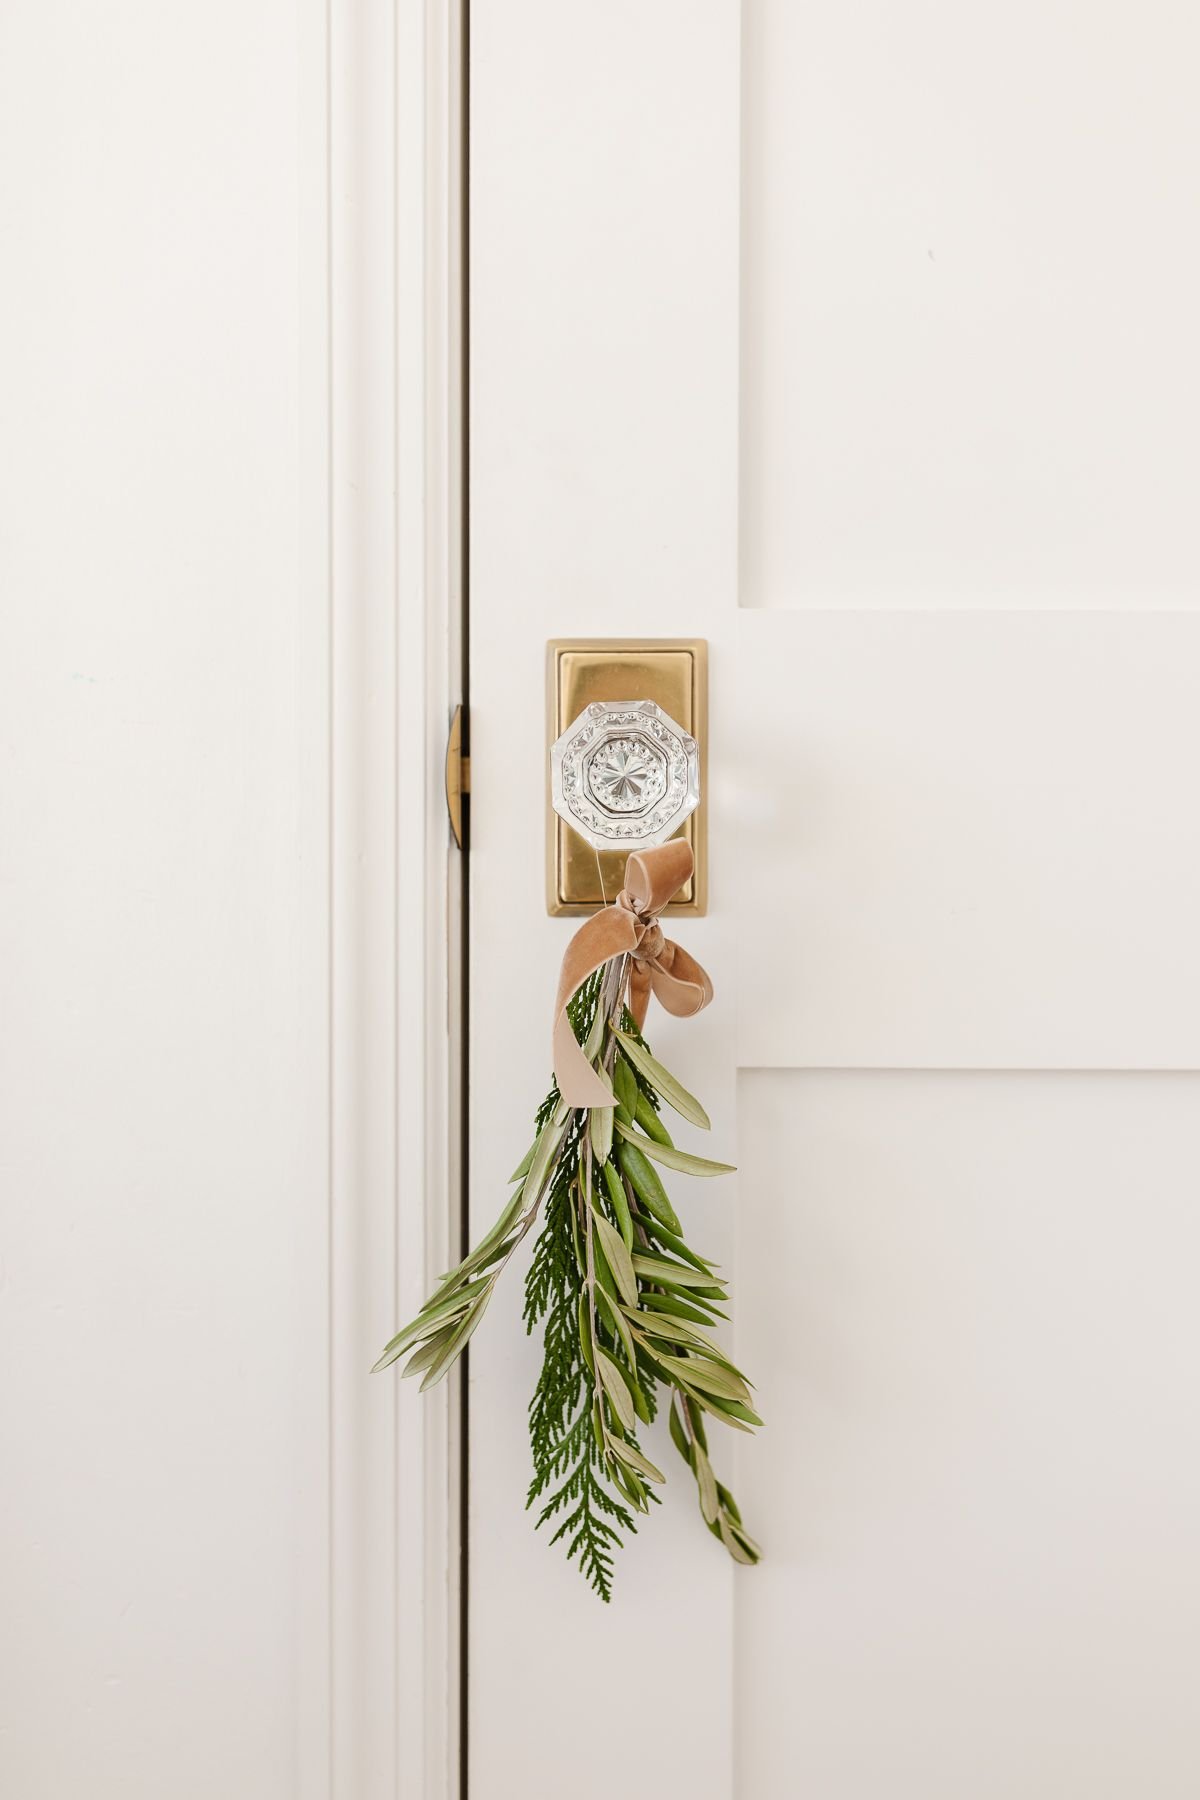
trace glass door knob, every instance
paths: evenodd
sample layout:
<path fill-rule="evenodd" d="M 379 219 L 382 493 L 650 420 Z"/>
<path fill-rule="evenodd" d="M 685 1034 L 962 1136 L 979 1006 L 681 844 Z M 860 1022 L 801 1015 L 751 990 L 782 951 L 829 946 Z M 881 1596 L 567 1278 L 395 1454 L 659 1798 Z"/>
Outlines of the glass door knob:
<path fill-rule="evenodd" d="M 597 850 L 649 848 L 670 838 L 699 803 L 699 751 L 695 738 L 652 701 L 592 702 L 561 735 L 551 749 L 551 788 L 554 811 Z"/>

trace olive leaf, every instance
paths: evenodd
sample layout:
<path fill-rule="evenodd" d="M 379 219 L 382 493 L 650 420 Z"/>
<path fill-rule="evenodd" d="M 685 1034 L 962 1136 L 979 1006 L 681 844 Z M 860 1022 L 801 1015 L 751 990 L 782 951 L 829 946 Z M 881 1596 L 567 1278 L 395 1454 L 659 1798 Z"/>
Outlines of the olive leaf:
<path fill-rule="evenodd" d="M 617 1364 L 604 1350 L 596 1345 L 595 1350 L 596 1365 L 604 1391 L 622 1427 L 627 1431 L 633 1431 L 635 1424 L 635 1411 L 629 1389 Z"/>
<path fill-rule="evenodd" d="M 616 1143 L 615 1152 L 620 1170 L 629 1180 L 638 1198 L 649 1211 L 670 1229 L 680 1231 L 680 1222 L 671 1205 L 657 1173 L 637 1146 L 622 1138 Z"/>
<path fill-rule="evenodd" d="M 660 1144 L 669 1147 L 674 1143 L 671 1136 L 659 1115 L 643 1092 L 638 1088 L 634 1120 L 648 1136 Z"/>
<path fill-rule="evenodd" d="M 611 1153 L 614 1128 L 614 1107 L 596 1107 L 589 1110 L 589 1129 L 592 1152 L 598 1164 L 606 1163 Z"/>
<path fill-rule="evenodd" d="M 647 1255 L 643 1254 L 633 1256 L 633 1266 L 636 1274 L 643 1279 L 658 1285 L 707 1290 L 717 1287 L 709 1271 Z"/>
<path fill-rule="evenodd" d="M 707 1325 L 713 1322 L 706 1313 L 700 1310 L 698 1305 L 685 1302 L 676 1295 L 667 1293 L 651 1293 L 643 1292 L 641 1297 L 643 1302 L 643 1311 L 648 1315 L 652 1313 L 661 1313 Z"/>
<path fill-rule="evenodd" d="M 716 1480 L 707 1453 L 697 1444 L 693 1444 L 691 1459 L 697 1482 L 701 1512 L 706 1522 L 711 1524 L 717 1520 L 719 1513 L 719 1506 Z"/>
<path fill-rule="evenodd" d="M 648 1479 L 665 1484 L 666 1476 L 627 1440 L 613 1438 L 609 1440 L 609 1449 L 629 1466 Z"/>
<path fill-rule="evenodd" d="M 564 1132 L 565 1124 L 552 1115 L 543 1127 L 534 1147 L 534 1153 L 523 1183 L 520 1197 L 523 1206 L 529 1206 L 539 1198 Z"/>
<path fill-rule="evenodd" d="M 597 1288 L 597 1299 L 605 1315 L 611 1322 L 621 1342 L 630 1366 L 636 1363 L 636 1350 L 634 1340 L 621 1306 L 602 1289 Z"/>
<path fill-rule="evenodd" d="M 631 1122 L 635 1118 L 639 1097 L 639 1090 L 636 1076 L 630 1063 L 624 1055 L 617 1055 L 613 1066 L 613 1085 L 617 1103 Z"/>
<path fill-rule="evenodd" d="M 494 1278 L 472 1306 L 456 1329 L 454 1334 L 430 1366 L 421 1383 L 421 1392 L 425 1391 L 442 1380 L 464 1348 L 484 1315 L 494 1287 Z"/>
<path fill-rule="evenodd" d="M 535 1139 L 518 1165 L 508 1179 L 509 1185 L 519 1181 L 523 1181 L 531 1166 L 537 1147 L 537 1140 Z"/>
<path fill-rule="evenodd" d="M 617 1220 L 617 1224 L 627 1248 L 632 1251 L 635 1240 L 631 1214 L 628 1201 L 620 1175 L 612 1161 L 606 1161 L 603 1165 L 603 1175 L 610 1202 Z"/>
<path fill-rule="evenodd" d="M 677 1171 L 694 1175 L 708 1177 L 736 1172 L 735 1166 L 693 1155 L 634 1131 L 617 1118 L 615 1130 L 625 1142 L 635 1147 L 640 1154 Z"/>
<path fill-rule="evenodd" d="M 701 1257 L 690 1248 L 682 1237 L 666 1228 L 660 1221 L 652 1220 L 646 1226 L 647 1234 L 655 1240 L 659 1245 L 668 1249 L 678 1258 L 689 1263 L 694 1267 L 714 1275 L 715 1266 Z"/>
<path fill-rule="evenodd" d="M 412 1344 L 428 1336 L 449 1318 L 454 1317 L 468 1309 L 475 1298 L 490 1286 L 492 1277 L 482 1279 L 430 1302 L 414 1320 L 388 1343 L 370 1372 L 375 1373 L 390 1365 Z"/>
<path fill-rule="evenodd" d="M 677 1112 L 691 1122 L 706 1130 L 711 1128 L 711 1121 L 701 1104 L 651 1055 L 642 1042 L 619 1028 L 614 1028 L 626 1055 L 655 1091 Z"/>
<path fill-rule="evenodd" d="M 631 1255 L 623 1237 L 593 1204 L 593 1215 L 605 1257 L 614 1277 L 622 1298 L 628 1306 L 637 1307 L 637 1282 Z"/>

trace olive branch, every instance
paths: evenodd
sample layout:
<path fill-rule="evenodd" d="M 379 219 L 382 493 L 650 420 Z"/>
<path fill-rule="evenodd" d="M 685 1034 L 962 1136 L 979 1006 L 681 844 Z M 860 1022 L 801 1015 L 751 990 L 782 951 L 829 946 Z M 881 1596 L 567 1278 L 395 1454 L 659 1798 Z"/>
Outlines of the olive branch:
<path fill-rule="evenodd" d="M 657 1168 L 708 1178 L 731 1172 L 731 1166 L 677 1149 L 660 1115 L 664 1103 L 691 1124 L 710 1129 L 704 1108 L 653 1056 L 625 1004 L 630 958 L 614 957 L 584 983 L 567 1008 L 576 1038 L 612 1098 L 612 1105 L 571 1109 L 553 1085 L 536 1116 L 534 1141 L 509 1181 L 516 1188 L 491 1229 L 462 1262 L 444 1274 L 419 1314 L 387 1344 L 374 1368 L 381 1371 L 411 1351 L 402 1374 L 421 1375 L 422 1391 L 443 1379 L 476 1330 L 502 1272 L 539 1217 L 543 1219 L 526 1278 L 524 1320 L 530 1334 L 543 1319 L 543 1368 L 528 1412 L 534 1473 L 526 1506 L 541 1502 L 536 1525 L 557 1522 L 551 1541 L 565 1540 L 567 1552 L 605 1602 L 611 1598 L 614 1552 L 654 1501 L 664 1475 L 642 1450 L 636 1433 L 656 1417 L 660 1387 L 669 1394 L 669 1436 L 693 1474 L 703 1521 L 736 1561 L 753 1565 L 762 1554 L 743 1526 L 734 1497 L 715 1474 L 709 1456 L 705 1418 L 745 1431 L 761 1424 L 745 1377 L 711 1334 L 729 1297 L 714 1264 L 689 1247 Z"/>

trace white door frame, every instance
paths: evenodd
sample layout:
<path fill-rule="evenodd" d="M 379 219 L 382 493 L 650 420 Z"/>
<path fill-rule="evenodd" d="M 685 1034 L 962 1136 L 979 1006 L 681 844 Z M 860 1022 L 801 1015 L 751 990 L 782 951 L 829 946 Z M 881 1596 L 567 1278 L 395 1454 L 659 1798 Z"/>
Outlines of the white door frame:
<path fill-rule="evenodd" d="M 433 1276 L 454 1259 L 458 1235 L 458 1036 L 453 1006 L 462 861 L 449 844 L 442 775 L 449 707 L 461 696 L 461 162 L 463 59 L 461 0 L 396 0 L 392 7 L 360 7 L 348 0 L 304 0 L 299 32 L 307 420 L 305 480 L 313 523 L 300 550 L 308 579 L 327 588 L 328 643 L 330 944 L 330 1229 L 327 1628 L 311 1635 L 328 1653 L 299 1677 L 312 1701 L 298 1750 L 298 1792 L 308 1800 L 452 1799 L 459 1793 L 459 1409 L 457 1381 L 424 1398 L 394 1376 L 366 1374 L 383 1341 L 422 1301 Z"/>

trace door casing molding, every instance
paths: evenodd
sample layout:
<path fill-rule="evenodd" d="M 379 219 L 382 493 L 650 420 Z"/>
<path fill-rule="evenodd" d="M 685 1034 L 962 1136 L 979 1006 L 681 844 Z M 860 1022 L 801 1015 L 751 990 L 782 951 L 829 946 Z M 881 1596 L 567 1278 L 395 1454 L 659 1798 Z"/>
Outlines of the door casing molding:
<path fill-rule="evenodd" d="M 456 1383 L 420 1399 L 413 1385 L 367 1373 L 386 1337 L 421 1304 L 433 1277 L 455 1259 L 459 1230 L 457 1028 L 452 1005 L 462 866 L 450 845 L 441 786 L 446 726 L 461 667 L 461 15 L 458 0 L 397 0 L 392 8 L 360 8 L 345 0 L 302 0 L 299 23 L 298 127 L 300 184 L 305 535 L 300 547 L 302 592 L 324 619 L 324 656 L 314 647 L 314 669 L 327 671 L 328 760 L 329 1290 L 325 1332 L 328 1391 L 326 1535 L 304 1589 L 313 1618 L 299 1634 L 301 1714 L 296 1787 L 303 1800 L 456 1800 L 459 1793 L 459 1403 Z"/>

